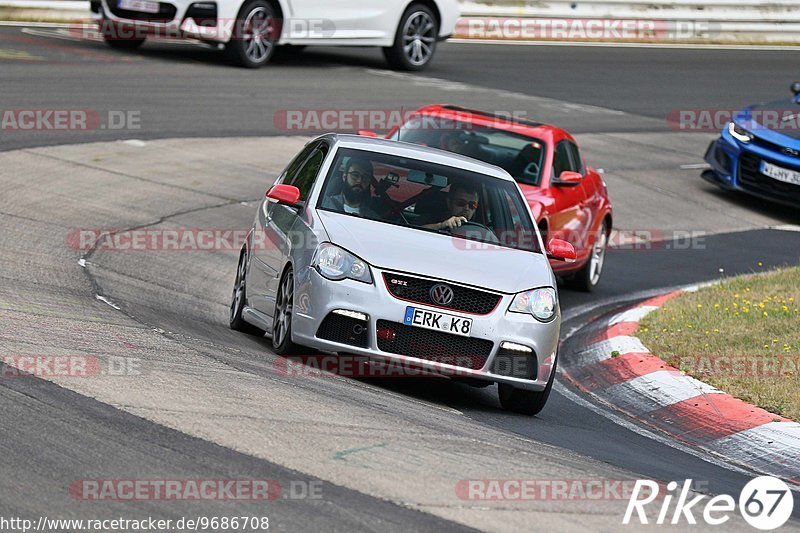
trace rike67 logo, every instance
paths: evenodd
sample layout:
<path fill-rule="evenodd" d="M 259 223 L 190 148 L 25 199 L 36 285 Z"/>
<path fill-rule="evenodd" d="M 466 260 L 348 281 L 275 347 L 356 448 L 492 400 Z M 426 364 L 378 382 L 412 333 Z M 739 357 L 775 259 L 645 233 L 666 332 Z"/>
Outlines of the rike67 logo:
<path fill-rule="evenodd" d="M 718 495 L 701 504 L 708 496 L 691 494 L 692 480 L 686 480 L 678 492 L 678 482 L 672 481 L 666 485 L 667 495 L 659 495 L 659 489 L 662 485 L 650 480 L 637 480 L 630 498 L 622 523 L 626 526 L 637 519 L 640 524 L 649 524 L 645 508 L 659 498 L 660 508 L 655 523 L 660 525 L 685 523 L 693 525 L 698 523 L 695 513 L 701 515 L 705 524 L 716 526 L 726 524 L 731 518 L 731 514 L 736 512 L 737 502 L 731 495 Z M 738 511 L 749 525 L 760 530 L 773 530 L 785 524 L 791 516 L 794 505 L 793 495 L 787 484 L 780 479 L 768 476 L 762 476 L 752 480 L 745 485 L 738 498 Z"/>

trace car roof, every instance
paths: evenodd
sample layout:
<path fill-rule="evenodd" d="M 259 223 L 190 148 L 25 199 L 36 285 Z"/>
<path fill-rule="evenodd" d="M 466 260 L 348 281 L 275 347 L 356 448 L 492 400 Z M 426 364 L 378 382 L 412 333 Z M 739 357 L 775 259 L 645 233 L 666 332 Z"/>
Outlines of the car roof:
<path fill-rule="evenodd" d="M 337 147 L 356 149 L 394 155 L 458 168 L 513 182 L 514 180 L 505 170 L 497 166 L 452 152 L 410 143 L 397 141 L 374 137 L 370 137 L 350 134 L 333 134 L 321 136 L 330 140 Z"/>
<path fill-rule="evenodd" d="M 470 121 L 483 124 L 498 129 L 538 138 L 545 137 L 564 137 L 574 140 L 572 136 L 564 129 L 554 125 L 528 120 L 510 115 L 506 115 L 476 110 L 449 104 L 432 104 L 418 109 L 415 113 L 427 115 L 436 115 L 445 118 L 456 118 L 462 121 Z"/>

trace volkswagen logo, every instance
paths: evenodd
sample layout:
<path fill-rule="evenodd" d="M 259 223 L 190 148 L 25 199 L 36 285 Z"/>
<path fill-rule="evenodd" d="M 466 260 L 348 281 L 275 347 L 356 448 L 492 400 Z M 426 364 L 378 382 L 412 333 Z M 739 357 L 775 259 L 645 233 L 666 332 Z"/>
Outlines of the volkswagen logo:
<path fill-rule="evenodd" d="M 787 155 L 796 157 L 796 156 L 800 155 L 800 151 L 792 149 L 793 148 L 783 148 L 783 153 Z"/>
<path fill-rule="evenodd" d="M 431 298 L 434 303 L 444 306 L 447 306 L 451 304 L 454 298 L 454 292 L 450 286 L 443 284 L 437 284 L 432 287 L 429 292 Z"/>

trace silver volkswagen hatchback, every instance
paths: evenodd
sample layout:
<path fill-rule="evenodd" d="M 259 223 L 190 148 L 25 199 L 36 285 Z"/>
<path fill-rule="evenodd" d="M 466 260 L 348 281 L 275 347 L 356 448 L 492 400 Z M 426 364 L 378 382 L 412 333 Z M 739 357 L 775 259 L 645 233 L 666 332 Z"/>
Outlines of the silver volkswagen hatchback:
<path fill-rule="evenodd" d="M 512 177 L 500 168 L 460 155 L 412 144 L 350 135 L 328 134 L 310 141 L 283 171 L 260 204 L 248 239 L 241 252 L 231 303 L 230 326 L 238 331 L 271 336 L 275 353 L 286 357 L 320 351 L 363 357 L 376 364 L 398 364 L 436 375 L 462 379 L 477 385 L 497 383 L 502 407 L 519 413 L 536 414 L 545 406 L 555 377 L 560 320 L 556 282 L 547 257 L 570 261 L 576 256 L 571 244 L 553 239 L 545 249 L 523 195 Z"/>

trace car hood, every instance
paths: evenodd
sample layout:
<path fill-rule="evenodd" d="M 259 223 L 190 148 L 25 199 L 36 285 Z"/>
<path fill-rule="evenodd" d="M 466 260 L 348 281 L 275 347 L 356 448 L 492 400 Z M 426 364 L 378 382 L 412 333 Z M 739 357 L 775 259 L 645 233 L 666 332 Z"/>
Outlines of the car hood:
<path fill-rule="evenodd" d="M 320 211 L 319 217 L 328 234 L 331 242 L 348 250 L 377 268 L 421 275 L 511 294 L 537 287 L 554 285 L 554 278 L 545 254 L 483 244 L 417 229 L 403 227 L 342 214 Z"/>
<path fill-rule="evenodd" d="M 742 110 L 736 117 L 736 122 L 760 137 L 777 144 L 790 139 L 800 142 L 800 102 L 794 98 L 790 99 L 752 105 Z M 789 140 L 792 145 L 797 144 Z"/>

